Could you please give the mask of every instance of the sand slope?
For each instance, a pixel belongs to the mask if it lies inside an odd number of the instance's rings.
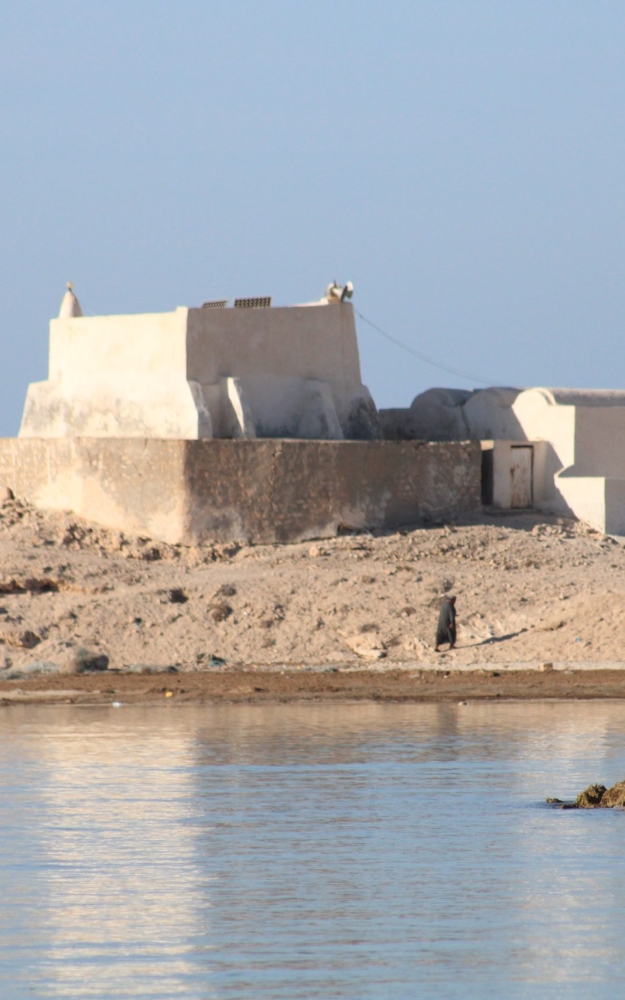
[[[389,667],[407,662],[451,668],[481,664],[528,663],[542,660],[597,663],[625,661],[625,548],[577,522],[531,514],[493,514],[437,526],[379,535],[359,534],[299,545],[250,547],[233,544],[188,548],[128,537],[81,521],[73,515],[38,511],[18,500],[6,500],[0,510],[0,668],[21,666],[34,662],[57,662],[79,645],[108,654],[111,667],[175,666],[179,669],[206,669],[216,655],[231,665],[366,664]],[[444,592],[457,594],[459,633],[457,652],[437,657],[432,648],[439,603]]]

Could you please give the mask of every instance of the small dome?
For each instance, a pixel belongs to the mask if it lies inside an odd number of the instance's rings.
[[[62,301],[59,313],[59,318],[83,317],[83,313],[79,302],[73,291],[73,286],[71,282],[67,282],[67,290]]]

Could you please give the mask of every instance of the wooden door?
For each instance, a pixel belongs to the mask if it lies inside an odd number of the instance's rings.
[[[511,508],[531,508],[533,504],[533,447],[529,445],[513,445],[511,449],[511,466],[510,471],[511,481],[510,486]]]

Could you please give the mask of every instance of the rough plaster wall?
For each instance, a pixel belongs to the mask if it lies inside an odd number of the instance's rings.
[[[575,407],[550,404],[548,395],[542,390],[528,390],[521,393],[514,404],[513,409],[527,440],[547,442],[544,458],[544,474],[541,506],[556,512],[565,513],[570,509],[558,486],[558,476],[562,471],[571,467],[575,459]]]
[[[187,353],[187,378],[211,385],[223,376],[235,376],[243,379],[261,374],[328,381],[335,395],[341,396],[362,382],[353,309],[350,303],[335,306],[301,307],[273,307],[262,309],[189,309],[188,314]]]
[[[302,433],[302,422],[306,423],[306,412],[310,403],[311,389],[320,385],[319,381],[293,377],[269,375],[258,375],[238,380],[246,397],[257,437],[264,438],[300,437],[315,437],[314,433]],[[326,383],[320,383],[326,386],[332,408],[335,409],[330,388]]]
[[[462,406],[471,396],[471,391],[442,388],[432,388],[416,396],[410,407],[404,410],[395,409],[388,411],[381,411],[382,426],[386,428],[385,434],[398,440],[408,440],[419,439],[433,441],[465,440],[469,437],[468,426],[463,415]]]
[[[173,313],[120,316],[62,318],[50,322],[49,380],[29,386],[20,432],[22,437],[142,437],[188,439],[219,437],[295,437],[367,440],[381,438],[377,410],[367,389],[362,385],[353,307],[348,303],[335,306],[205,310],[180,307]]]
[[[203,392],[211,412],[215,437],[227,438],[241,436],[255,436],[259,438],[281,438],[339,440],[375,440],[381,438],[377,409],[366,387],[360,385],[341,398],[334,397],[329,383],[313,379],[271,375],[258,375],[237,379],[221,379],[217,386],[203,386]],[[253,434],[243,435],[234,432],[225,386],[235,381],[245,402]]]
[[[410,412],[408,408],[383,408],[379,410],[379,416],[381,433],[384,440],[398,441],[405,440],[414,440],[418,439],[418,434],[409,432],[406,425],[407,416]]]
[[[581,477],[565,473],[557,478],[560,494],[568,512],[572,512],[578,518],[590,524],[602,532],[621,536],[625,535],[625,479],[594,476],[585,476]]]
[[[521,390],[509,388],[494,387],[482,390],[465,390],[442,388],[432,388],[416,396],[409,408],[380,410],[380,417],[385,438],[395,440],[408,440],[419,439],[435,441],[502,439],[523,440],[525,435],[511,407]]]
[[[366,441],[373,440],[383,440],[384,436],[381,425],[378,411],[367,387],[362,385],[353,390],[349,396],[342,399],[336,399],[337,413],[345,439]]]
[[[287,541],[333,535],[341,523],[353,528],[399,525],[450,510],[476,509],[480,504],[481,450],[477,443],[436,444],[381,442],[262,441],[248,442],[211,441],[187,443],[187,476],[189,507],[188,535],[199,540],[206,538],[243,538],[256,542]]]
[[[621,536],[625,536],[625,480],[609,478],[605,480],[605,503],[606,507],[605,520],[605,531],[608,533]]]
[[[557,478],[560,504],[550,503],[549,509],[574,513],[575,516],[602,531],[606,531],[606,492],[605,488],[606,480],[600,477],[585,477],[569,476],[565,474]]]
[[[85,377],[90,376],[116,378],[119,373],[178,375],[185,380],[187,309],[180,306],[174,313],[164,313],[55,319],[50,322],[49,359],[49,378],[80,385]]]
[[[201,439],[211,439],[214,435],[213,421],[212,419],[209,406],[204,394],[202,387],[199,383],[189,380],[188,385],[194,405],[196,413],[197,427],[197,437]]]
[[[341,440],[344,436],[337,414],[330,387],[327,383],[316,380],[307,380],[305,392],[299,420],[297,437],[305,439],[328,440]]]
[[[186,498],[184,491],[184,442],[140,439],[91,439],[69,438],[46,439],[0,438],[0,482],[10,486],[16,494],[43,508],[70,510],[105,526],[175,542],[184,537]]]
[[[201,387],[176,376],[158,375],[140,375],[121,373],[113,380],[101,380],[95,376],[86,377],[80,384],[67,384],[48,381],[31,384],[28,389],[19,437],[109,437],[113,438],[144,437],[187,439],[212,436],[210,414],[202,403]]]
[[[20,431],[22,437],[137,437],[192,438],[210,436],[210,415],[197,409],[193,389],[186,381],[186,340],[187,310],[181,307],[173,313],[98,317],[76,317],[52,320],[50,324],[49,377],[47,381],[31,384],[28,389]]]
[[[240,379],[232,377],[227,377],[220,380],[221,391],[230,412],[230,432],[227,436],[237,439],[252,439],[256,437],[254,422],[248,400]]]
[[[575,440],[574,473],[581,476],[600,476],[618,479],[625,479],[625,406],[603,406],[595,407],[575,406]]]
[[[521,390],[507,387],[494,387],[475,391],[462,407],[471,438],[481,440],[492,439],[525,440],[525,435],[512,407]]]
[[[171,543],[239,539],[257,542],[288,541],[333,535],[341,523],[351,528],[393,526],[417,521],[423,516],[477,508],[480,504],[481,451],[478,443],[431,444],[412,442],[336,442],[277,440],[235,441],[222,440],[170,441],[151,439],[18,439],[0,439],[0,481],[38,506],[74,510],[86,518],[120,530],[148,535]]]

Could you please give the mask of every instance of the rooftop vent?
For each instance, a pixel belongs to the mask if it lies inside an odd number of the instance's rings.
[[[270,295],[265,297],[248,298],[234,299],[234,308],[266,308],[271,306],[272,299]]]
[[[203,303],[201,308],[205,309],[218,308],[226,308],[229,299],[223,299],[217,300],[207,301]]]

